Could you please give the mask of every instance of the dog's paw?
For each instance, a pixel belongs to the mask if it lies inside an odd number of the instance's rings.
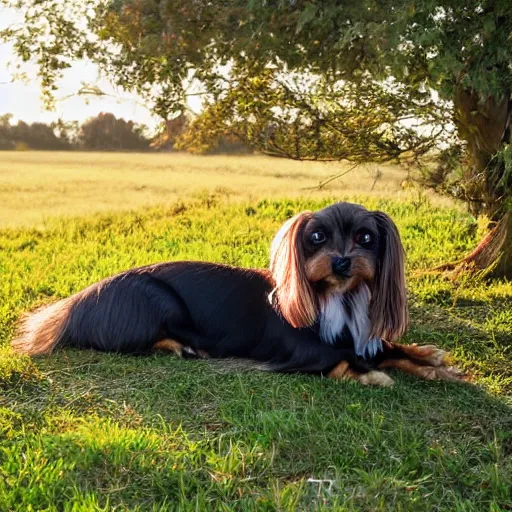
[[[390,387],[394,385],[394,381],[389,375],[382,371],[372,370],[367,373],[361,374],[358,379],[359,382],[364,385],[370,385],[382,387]]]
[[[393,379],[387,374],[381,371],[376,370],[372,370],[366,373],[360,373],[352,370],[348,362],[346,361],[341,361],[328,375],[328,377],[338,380],[353,380],[365,385],[370,385],[384,387],[391,387],[394,383]]]
[[[417,354],[421,359],[423,363],[435,367],[446,366],[447,362],[448,352],[433,345],[425,345],[421,346],[416,346]]]
[[[406,356],[419,364],[436,367],[447,366],[449,354],[446,350],[441,349],[434,345],[420,345],[414,344],[412,345],[403,345],[403,350]]]
[[[455,366],[423,366],[419,371],[420,376],[426,380],[439,380],[446,381],[459,382],[464,381],[466,377],[465,373]]]

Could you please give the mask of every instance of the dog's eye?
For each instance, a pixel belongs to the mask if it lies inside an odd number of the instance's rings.
[[[310,239],[313,245],[318,245],[323,244],[326,240],[326,236],[324,232],[320,231],[316,231],[311,234],[311,235]]]
[[[368,247],[372,245],[374,241],[374,239],[372,235],[368,232],[362,232],[357,234],[355,240],[357,244],[363,247]]]

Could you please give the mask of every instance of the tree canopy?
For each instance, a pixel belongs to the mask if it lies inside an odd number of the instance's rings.
[[[128,150],[143,151],[149,148],[150,140],[143,135],[144,127],[138,126],[133,122],[118,118],[111,113],[100,113],[99,115],[86,121],[81,125],[78,140],[79,146],[85,149],[92,150]]]
[[[12,118],[12,114],[4,114],[0,116],[0,150],[21,149],[50,150],[67,150],[72,148],[73,141],[71,139],[70,127],[64,123],[60,122],[48,124],[38,122],[30,124],[20,120],[15,124],[11,123]]]
[[[147,93],[149,87],[157,83],[170,106],[177,107],[190,71],[200,79],[209,81],[219,77],[219,67],[233,61],[235,67],[261,69],[269,65],[323,74],[338,79],[350,79],[366,70],[376,80],[392,76],[399,82],[435,89],[442,97],[452,100],[459,88],[476,90],[482,97],[503,97],[512,87],[512,40],[512,17],[509,0],[363,0],[354,4],[337,0],[308,1],[300,0],[225,0],[221,2],[164,0],[112,0],[105,2],[86,0],[64,4],[58,0],[1,0],[4,5],[21,9],[26,17],[22,26],[8,29],[4,35],[14,39],[21,58],[38,60],[44,84],[51,87],[60,69],[67,67],[71,58],[87,56],[103,64],[118,84]],[[116,52],[104,45],[106,41],[115,44]]]
[[[202,114],[195,119],[180,142],[183,147],[187,142],[206,149],[220,137],[230,134],[268,155],[299,160],[350,160],[357,163],[372,161],[380,162],[392,159],[415,159],[432,149],[437,137],[444,132],[449,119],[445,110],[426,93],[413,94],[398,84],[380,84],[371,80],[359,80],[355,82],[330,82],[318,76],[282,74],[271,68],[256,74],[239,75],[226,91],[209,104]],[[417,131],[422,126],[423,133]]]

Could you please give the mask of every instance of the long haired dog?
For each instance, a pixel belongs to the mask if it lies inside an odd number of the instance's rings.
[[[390,385],[394,382],[382,369],[395,368],[428,379],[458,379],[458,372],[444,365],[445,352],[432,346],[401,345],[395,342],[409,326],[404,271],[404,252],[396,226],[386,214],[367,210],[361,206],[348,203],[337,203],[315,213],[305,211],[286,221],[272,242],[270,270],[245,269],[203,262],[167,262],[130,270],[104,280],[54,304],[30,314],[23,320],[19,337],[12,342],[16,350],[30,354],[43,354],[64,346],[122,353],[142,353],[157,349],[198,357],[249,359],[271,371],[317,373],[340,379],[355,379],[365,384]]]

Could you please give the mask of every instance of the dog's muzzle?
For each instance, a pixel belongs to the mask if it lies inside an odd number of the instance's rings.
[[[351,265],[351,261],[350,258],[344,257],[334,257],[331,264],[333,273],[340,276],[348,277]]]

